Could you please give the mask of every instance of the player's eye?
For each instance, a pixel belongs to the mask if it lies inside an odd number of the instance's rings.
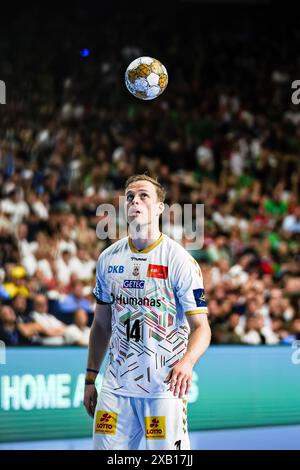
[[[148,197],[148,194],[147,193],[143,193],[142,192],[141,197],[146,197],[144,196]]]
[[[131,201],[133,199],[133,195],[132,194],[128,194],[126,198],[127,198],[127,201]]]

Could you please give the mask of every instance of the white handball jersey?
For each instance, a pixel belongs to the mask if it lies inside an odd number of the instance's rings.
[[[141,251],[135,249],[130,238],[126,237],[118,241],[103,251],[98,259],[96,271],[96,285],[93,291],[98,303],[111,303],[112,313],[112,333],[109,352],[109,357],[101,389],[122,395],[139,397],[174,398],[173,393],[168,390],[169,384],[164,383],[167,374],[186,352],[188,337],[191,332],[185,315],[200,314],[207,314],[207,306],[204,295],[203,279],[199,265],[194,259],[181,245],[162,233],[160,238],[152,245]]]

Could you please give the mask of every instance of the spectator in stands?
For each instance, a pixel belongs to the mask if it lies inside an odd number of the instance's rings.
[[[27,284],[27,275],[26,271],[24,267],[20,265],[11,266],[7,273],[7,280],[3,283],[3,287],[9,295],[12,300],[18,294],[25,297],[29,297],[30,293]]]
[[[57,270],[58,280],[67,285],[70,281],[71,275],[72,274],[71,263],[72,254],[69,248],[63,248],[61,255],[57,260],[56,262],[56,266]]]
[[[11,305],[14,310],[17,317],[21,318],[25,318],[28,310],[28,300],[27,298],[19,294],[15,296],[11,303]]]
[[[64,337],[67,327],[64,323],[60,321],[54,316],[48,313],[48,301],[45,295],[41,294],[36,294],[34,297],[34,309],[31,315],[34,321],[43,328],[41,333],[36,340],[39,344],[50,346],[63,345],[65,342]]]
[[[18,243],[22,264],[26,270],[29,275],[33,275],[35,272],[37,266],[36,259],[33,252],[33,248],[31,244],[28,240],[28,224],[22,223],[17,226],[17,230],[16,232]]]
[[[294,209],[293,214],[286,215],[283,221],[282,226],[283,230],[294,233],[300,233],[300,206],[296,206]]]
[[[72,313],[79,309],[83,309],[88,313],[92,313],[93,309],[92,305],[89,301],[84,294],[84,287],[82,281],[76,280],[73,284],[72,289],[72,293],[68,295],[62,300],[59,303],[59,308],[61,313]]]
[[[87,312],[83,309],[77,309],[74,314],[74,323],[69,326],[65,334],[65,339],[67,344],[82,346],[88,346],[89,341],[90,329],[87,325],[88,323],[88,316]]]
[[[277,335],[269,326],[265,325],[265,321],[263,316],[259,314],[255,314],[248,317],[246,321],[245,332],[242,336],[242,342],[249,344],[276,344],[280,341]]]
[[[27,203],[24,199],[24,193],[22,188],[17,188],[15,184],[11,182],[11,183],[6,186],[6,197],[0,202],[1,210],[8,215],[12,223],[15,227],[22,222],[25,217],[28,217],[29,213],[29,207]]]
[[[215,285],[224,282],[229,282],[231,278],[229,274],[230,264],[228,259],[220,259],[220,260],[216,262],[214,267],[211,270],[211,279],[212,285]]]
[[[92,258],[87,250],[82,246],[77,250],[76,255],[72,256],[69,263],[70,267],[72,273],[77,275],[78,279],[85,281],[92,281],[93,277],[96,266],[96,262]]]
[[[34,319],[32,313],[28,312],[28,299],[20,295],[17,295],[12,302],[12,306],[15,312],[16,316],[16,322],[18,330],[26,341],[28,345],[34,345],[37,340],[37,335],[42,334],[45,332],[43,327],[38,323]]]
[[[295,318],[292,323],[291,327],[291,331],[294,336],[295,340],[300,340],[300,318]]]
[[[241,338],[243,330],[240,324],[240,315],[236,313],[232,313],[229,317],[228,322],[222,324],[217,326],[214,331],[215,338],[215,342],[219,344],[241,344],[242,342]]]
[[[228,250],[228,248],[226,243],[226,239],[227,238],[222,235],[218,235],[213,243],[210,244],[207,251],[211,262],[217,262],[221,260],[221,259],[225,259],[229,261],[230,256]]]
[[[6,346],[16,346],[20,345],[22,346],[27,345],[26,337],[23,337],[17,326],[16,319],[16,315],[12,307],[3,304],[0,308],[0,340],[4,342]]]

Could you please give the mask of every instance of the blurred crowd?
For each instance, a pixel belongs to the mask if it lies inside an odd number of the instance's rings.
[[[300,339],[300,190],[300,111],[291,101],[291,82],[299,77],[299,60],[290,60],[300,35],[298,28],[285,29],[283,25],[273,35],[259,16],[252,20],[243,15],[235,22],[219,25],[208,15],[206,24],[203,19],[182,14],[180,24],[167,20],[168,14],[163,8],[161,14],[153,24],[137,14],[131,21],[140,23],[140,36],[136,39],[121,13],[115,17],[116,36],[106,24],[88,38],[95,46],[88,57],[80,57],[80,45],[86,46],[80,34],[72,41],[74,31],[63,27],[63,18],[58,20],[55,37],[29,26],[23,43],[17,42],[15,58],[8,55],[8,40],[2,44],[3,72],[7,87],[7,104],[0,108],[0,338],[8,345],[87,345],[95,300],[91,292],[95,282],[95,265],[101,251],[114,241],[109,216],[97,215],[97,207],[104,202],[118,206],[126,178],[138,172],[157,177],[167,190],[167,204],[204,204],[205,217],[203,246],[194,247],[191,253],[201,265],[209,311],[213,344],[289,344]],[[123,74],[129,62],[140,55],[151,55],[161,60],[169,71],[169,84],[163,95],[152,102],[141,102],[128,94],[123,82]],[[172,237],[182,229],[173,218],[169,227],[163,225],[161,229]],[[108,239],[102,240],[97,236],[98,222],[107,222]],[[12,34],[23,24],[18,17],[12,27]],[[181,243],[188,248],[188,241],[183,232]],[[16,83],[16,68],[23,83]],[[185,41],[181,42],[181,29],[186,32]],[[79,11],[77,21],[86,21]],[[169,41],[161,41],[165,34]]]

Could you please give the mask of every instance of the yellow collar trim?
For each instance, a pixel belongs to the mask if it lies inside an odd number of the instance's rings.
[[[137,250],[134,246],[131,238],[129,236],[128,238],[129,246],[132,252],[135,253],[147,253],[151,251],[163,240],[164,235],[165,234],[161,233],[160,237],[152,244],[146,248],[142,250]]]

